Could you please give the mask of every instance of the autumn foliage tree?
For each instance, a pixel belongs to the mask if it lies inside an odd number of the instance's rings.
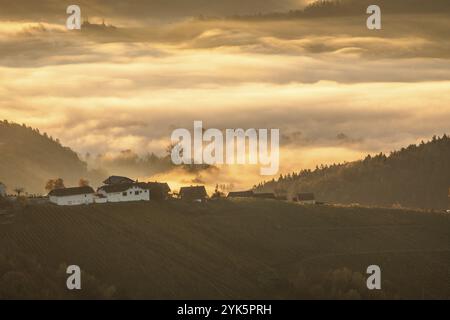
[[[84,187],[89,186],[90,182],[86,179],[82,178],[80,178],[79,183],[79,187]]]
[[[58,189],[64,189],[65,187],[63,179],[59,178],[55,179],[52,179],[48,180],[45,187],[46,191],[50,192],[50,191]]]

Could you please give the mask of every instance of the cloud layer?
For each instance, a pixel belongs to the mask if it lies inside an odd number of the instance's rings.
[[[10,19],[0,20],[0,117],[34,126],[48,132],[81,153],[113,155],[127,149],[143,154],[149,152],[164,153],[174,128],[191,128],[194,120],[201,120],[209,128],[280,128],[282,135],[281,167],[283,172],[329,163],[356,159],[367,153],[385,152],[447,131],[450,118],[450,32],[448,16],[444,14],[408,15],[388,15],[383,21],[383,31],[369,32],[362,17],[320,18],[301,20],[255,21],[229,20],[158,22],[151,21],[136,25],[118,24],[116,29],[99,26],[77,32],[68,32],[57,22],[37,23],[30,19],[16,20],[22,9],[9,4]],[[261,180],[258,167],[227,167],[220,170],[182,178],[187,181],[204,181],[209,184],[224,183],[244,188]],[[291,2],[269,1],[262,3],[269,10],[295,5]],[[216,5],[228,8],[237,8],[236,3],[218,1]],[[89,4],[99,10],[106,10],[104,2],[99,1]],[[56,3],[44,1],[42,6],[55,10]],[[159,178],[174,179],[180,174],[173,172]],[[138,1],[127,10],[131,11],[143,4]],[[189,3],[179,0],[179,10]],[[190,1],[189,8],[196,8]]]

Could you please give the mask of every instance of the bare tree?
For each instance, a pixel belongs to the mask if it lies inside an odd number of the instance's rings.
[[[14,191],[17,195],[19,198],[23,192],[24,194],[25,189],[22,187],[16,187],[14,190]]]

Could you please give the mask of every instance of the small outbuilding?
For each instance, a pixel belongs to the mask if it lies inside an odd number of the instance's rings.
[[[146,184],[146,188],[150,191],[151,199],[152,200],[167,200],[169,197],[169,193],[172,191],[167,183],[154,182],[150,182]]]
[[[251,190],[247,191],[243,191],[229,192],[227,197],[230,198],[250,198],[254,196],[254,192]]]
[[[190,187],[182,187],[179,194],[181,199],[186,201],[190,201],[201,202],[206,200],[208,196],[206,190],[204,186],[192,186]]]

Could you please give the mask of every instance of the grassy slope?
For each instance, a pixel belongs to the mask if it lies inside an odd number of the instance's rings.
[[[295,204],[265,200],[234,200],[195,204],[187,204],[179,202],[120,204],[65,208],[51,206],[29,207],[16,216],[13,225],[0,225],[0,236],[4,237],[0,251],[13,243],[19,251],[36,256],[41,263],[56,267],[62,263],[76,264],[97,278],[118,288],[124,298],[300,298],[305,296],[297,288],[299,273],[325,272],[345,267],[363,274],[369,264],[378,264],[382,268],[383,282],[398,297],[450,298],[449,279],[450,269],[450,220],[443,215],[385,209],[341,208],[327,207],[303,207]]]

